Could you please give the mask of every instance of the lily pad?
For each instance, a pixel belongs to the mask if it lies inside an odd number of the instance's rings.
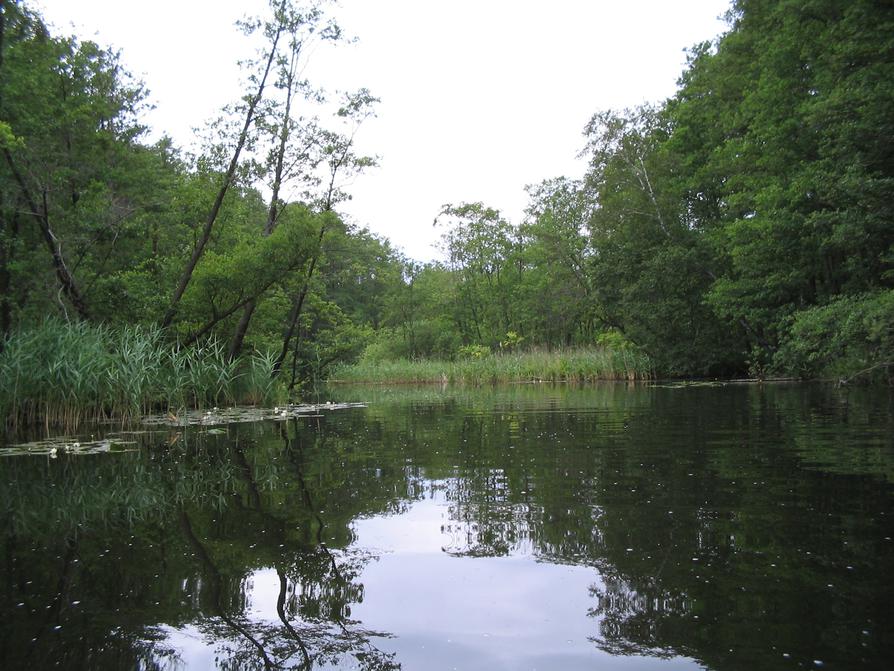
[[[17,456],[26,455],[47,456],[51,458],[56,458],[62,455],[76,455],[131,451],[136,448],[128,448],[127,446],[137,444],[133,441],[125,440],[116,437],[109,437],[98,440],[85,441],[66,436],[19,444],[0,449],[0,456]]]
[[[187,426],[220,426],[233,423],[243,423],[269,420],[280,421],[300,417],[319,417],[324,412],[355,408],[362,408],[367,406],[361,403],[325,403],[321,404],[292,404],[270,408],[245,407],[215,408],[203,411],[195,410],[178,413],[170,412],[163,414],[147,416],[142,419],[143,425],[168,426],[182,427]]]

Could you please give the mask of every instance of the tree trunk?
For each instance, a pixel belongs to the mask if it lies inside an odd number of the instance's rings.
[[[0,352],[2,352],[6,338],[10,333],[12,326],[12,277],[9,266],[13,259],[13,251],[18,232],[17,212],[13,210],[11,216],[11,220],[8,224],[4,220],[3,225],[4,230],[3,243],[0,249]]]
[[[289,352],[289,347],[297,325],[309,287],[309,284],[313,274],[317,258],[313,256],[303,287],[293,301],[293,305],[288,318],[286,327],[283,334],[283,344],[281,350],[274,364],[271,377],[276,378],[281,372],[283,364]],[[322,228],[320,237],[322,239]]]
[[[291,116],[291,108],[297,59],[297,52],[293,50],[287,82],[287,88],[285,105],[282,117],[275,165],[271,199],[263,235],[268,237],[276,226],[278,218],[285,207],[279,208],[280,192],[282,187],[285,155],[288,144],[290,133],[289,125]],[[257,304],[257,300],[253,299],[244,306],[242,315],[232,338],[228,352],[228,358],[232,361],[240,354],[247,331]]]
[[[287,388],[289,393],[293,391],[297,384],[298,374],[298,359],[301,340],[301,330],[299,326],[297,335],[295,339],[295,343],[292,354],[292,360],[290,380]]]
[[[239,136],[237,144],[214,203],[203,227],[201,235],[183,272],[162,321],[162,327],[170,326],[176,315],[178,305],[190,282],[194,271],[208,241],[227,192],[232,183],[241,152],[247,140],[250,127],[255,118],[255,112],[263,94],[268,76],[276,55],[276,49],[283,27],[280,23],[277,29],[257,92],[249,101],[243,126]]]
[[[35,218],[47,248],[51,255],[54,268],[62,291],[82,320],[89,320],[89,310],[73,276],[65,262],[60,243],[53,232],[50,225],[46,192],[42,192],[42,203],[38,206],[15,162],[11,154],[7,149],[3,149],[3,154],[16,182],[20,189],[31,214]]]
[[[304,302],[309,289],[309,285],[314,273],[318,257],[321,252],[322,241],[328,224],[324,222],[320,228],[317,241],[317,250],[311,260],[303,286],[299,293],[293,300],[293,305],[288,318],[286,327],[283,334],[283,342],[280,354],[278,355],[274,365],[271,377],[276,378],[281,372],[284,361],[288,355],[290,343],[302,311]]]

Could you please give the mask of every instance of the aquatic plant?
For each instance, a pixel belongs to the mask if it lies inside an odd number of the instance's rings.
[[[49,318],[38,326],[13,333],[6,341],[0,357],[0,414],[10,426],[41,424],[73,428],[85,421],[125,420],[170,408],[199,408],[246,403],[266,403],[276,399],[281,389],[270,377],[270,357],[258,353],[230,361],[222,344],[212,338],[188,348],[181,348],[167,339],[161,328],[128,326],[115,328],[81,322],[70,324]]]
[[[653,378],[653,366],[648,356],[630,348],[573,348],[547,351],[539,349],[522,352],[496,352],[450,361],[433,359],[376,361],[362,360],[355,364],[338,367],[330,380],[341,382],[404,383],[421,382],[451,382],[477,385],[504,382],[543,381],[567,381],[584,382],[602,380],[640,380]]]

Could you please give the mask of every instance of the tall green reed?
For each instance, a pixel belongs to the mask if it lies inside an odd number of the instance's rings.
[[[394,360],[374,361],[362,360],[358,363],[337,368],[331,376],[334,381],[388,383],[435,382],[452,382],[478,385],[505,382],[550,381],[642,380],[654,377],[651,361],[646,355],[628,348],[595,347],[554,350],[532,350],[521,352],[504,352],[489,354],[481,357],[455,360]]]
[[[32,425],[40,423],[72,428],[85,421],[124,420],[166,409],[197,408],[273,400],[279,392],[279,386],[270,379],[271,357],[253,355],[230,361],[222,344],[212,338],[189,348],[177,348],[158,327],[126,327],[118,328],[82,323],[69,324],[48,318],[38,326],[18,331],[9,337],[0,356],[0,415],[11,425]]]

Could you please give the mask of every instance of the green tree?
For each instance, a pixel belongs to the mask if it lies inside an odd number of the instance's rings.
[[[90,317],[92,312],[85,288],[94,264],[84,262],[77,275],[72,253],[84,260],[111,254],[129,217],[126,207],[110,212],[101,202],[117,201],[116,196],[126,190],[127,176],[137,149],[135,144],[143,129],[136,120],[145,96],[144,88],[124,71],[115,52],[74,38],[52,38],[40,17],[18,3],[5,2],[0,9],[0,150],[3,154],[0,202],[3,224],[0,282],[5,285],[2,311],[4,330],[11,328],[14,312],[24,312],[29,305],[56,303],[64,313],[70,305],[81,319]]]
[[[204,224],[178,280],[168,307],[162,320],[162,325],[166,327],[171,325],[177,313],[180,301],[187,289],[197,266],[209,241],[225,198],[234,181],[242,152],[248,141],[263,98],[268,79],[278,54],[277,47],[284,31],[287,27],[285,14],[275,13],[274,20],[263,25],[263,35],[268,44],[256,64],[256,71],[249,75],[249,85],[253,92],[249,92],[238,110],[242,114],[243,121],[235,137],[234,147],[229,157],[225,171],[221,175],[216,197],[205,219]],[[261,23],[244,23],[245,32],[251,33],[261,28]],[[285,8],[284,0],[280,7]]]
[[[697,224],[710,241],[720,268],[707,299],[722,318],[746,325],[754,367],[770,366],[782,342],[789,338],[789,326],[802,310],[836,301],[838,297],[891,286],[890,275],[894,237],[887,212],[892,182],[891,120],[894,109],[892,56],[894,52],[894,9],[883,3],[820,0],[808,3],[736,2],[731,13],[731,29],[714,50],[704,46],[695,51],[678,94],[668,107],[674,123],[673,149],[685,166],[685,208],[698,213]]]
[[[666,116],[652,107],[596,114],[586,128],[590,165],[586,179],[588,188],[598,199],[589,223],[592,249],[590,264],[595,301],[603,324],[620,329],[628,338],[648,352],[666,373],[679,375],[718,372],[736,364],[736,334],[705,304],[705,296],[715,277],[713,252],[691,224],[682,205],[675,173],[679,159],[666,149],[673,129]]]
[[[322,132],[317,127],[316,119],[296,116],[295,108],[301,97],[308,101],[321,99],[321,94],[311,88],[308,82],[299,77],[306,62],[304,55],[310,46],[320,41],[338,42],[342,37],[342,31],[335,21],[326,17],[318,5],[300,9],[290,2],[283,2],[274,11],[274,21],[284,26],[285,38],[282,42],[282,53],[277,56],[275,88],[281,100],[267,102],[269,109],[262,113],[263,131],[271,141],[270,150],[262,164],[261,179],[269,183],[271,191],[263,235],[268,237],[273,232],[286,205],[283,194],[293,181],[306,185],[313,177],[315,169],[322,159],[313,148],[321,143]],[[240,352],[258,301],[254,297],[245,304],[231,339],[229,355],[234,360]]]
[[[406,261],[402,274],[402,283],[394,285],[386,300],[385,323],[388,327],[380,333],[373,350],[366,353],[373,358],[406,358],[410,359],[425,358],[451,359],[455,356],[462,342],[462,336],[453,318],[458,282],[456,274],[439,263],[420,264]]]
[[[348,179],[377,164],[375,158],[357,153],[355,149],[355,138],[362,124],[374,114],[374,106],[378,101],[366,88],[356,92],[343,94],[341,104],[335,116],[341,123],[341,131],[325,130],[321,132],[318,148],[320,155],[319,163],[325,174],[318,192],[309,194],[309,200],[321,213],[332,213],[337,205],[350,197],[343,188],[343,181]],[[292,292],[291,307],[283,328],[280,352],[275,362],[274,371],[278,375],[289,352],[318,263],[318,258],[323,249],[324,238],[330,228],[331,219],[322,219],[316,238],[316,253],[311,255],[300,287]]]
[[[448,257],[448,267],[457,274],[456,296],[457,301],[453,317],[465,342],[497,347],[501,337],[515,326],[516,317],[513,293],[521,269],[517,262],[518,238],[516,229],[496,210],[479,202],[444,206],[435,223],[446,227],[442,237],[442,246]]]
[[[527,188],[530,199],[525,220],[521,227],[522,249],[521,254],[525,268],[518,297],[522,305],[523,318],[519,326],[536,342],[551,345],[570,345],[575,342],[592,343],[598,320],[594,302],[590,263],[591,251],[587,227],[593,214],[594,201],[581,182],[558,177]]]

